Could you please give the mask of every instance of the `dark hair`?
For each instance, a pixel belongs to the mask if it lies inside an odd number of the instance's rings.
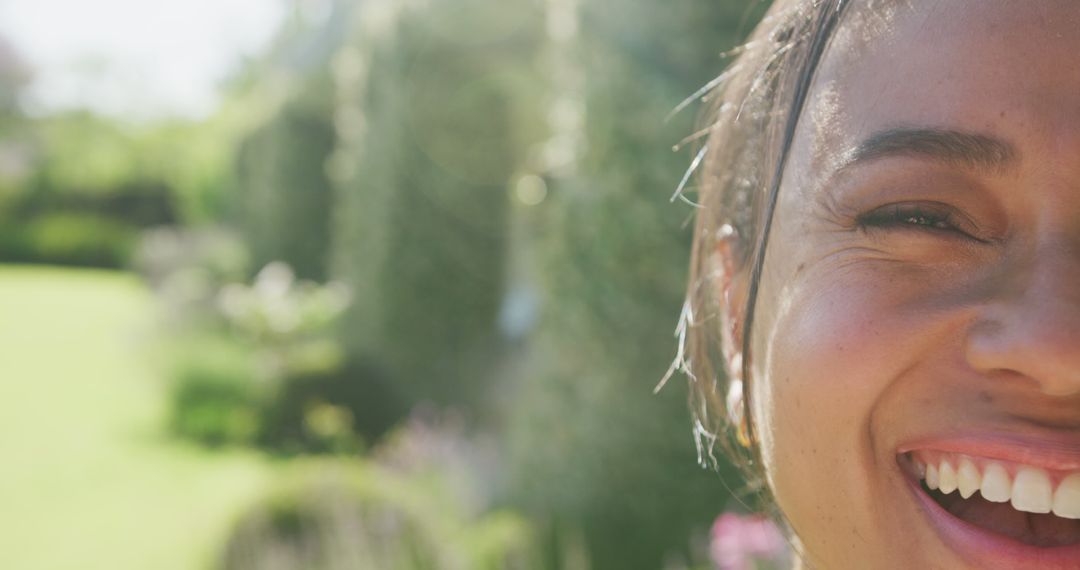
[[[688,378],[695,439],[702,462],[707,455],[716,464],[713,448],[717,442],[746,473],[753,489],[764,491],[756,446],[744,447],[735,443],[733,420],[725,402],[734,373],[750,382],[750,332],[771,223],[787,158],[817,67],[850,0],[776,0],[726,71],[694,97],[703,95],[709,105],[700,134],[706,137],[690,167],[700,179],[687,296],[678,327],[679,349],[670,373],[680,369]],[[722,348],[733,351],[736,340],[724,331],[727,318],[715,284],[718,270],[709,258],[721,239],[734,239],[733,264],[750,273],[747,303],[741,326],[742,369],[724,372]],[[742,411],[751,427],[749,390],[744,391]]]

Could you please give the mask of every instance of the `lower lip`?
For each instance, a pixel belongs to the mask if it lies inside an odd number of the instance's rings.
[[[909,476],[905,476],[907,483],[936,529],[950,547],[974,567],[989,570],[1016,570],[1027,569],[1050,570],[1077,570],[1080,566],[1080,545],[1044,548],[1032,546],[979,528],[949,513],[922,490],[921,486]]]

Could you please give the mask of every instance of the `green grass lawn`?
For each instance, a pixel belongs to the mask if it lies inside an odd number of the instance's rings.
[[[259,455],[241,451],[210,452],[168,440],[163,433],[166,385],[145,358],[154,333],[154,302],[133,276],[121,273],[29,267],[0,267],[0,570],[186,570],[206,568],[237,513],[260,493],[270,481],[275,465]]]

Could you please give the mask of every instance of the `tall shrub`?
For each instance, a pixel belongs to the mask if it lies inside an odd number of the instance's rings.
[[[725,63],[719,54],[736,43],[750,3],[697,0],[669,3],[646,0],[579,0],[576,38],[566,47],[565,64],[578,65],[577,80],[568,83],[583,110],[583,131],[575,162],[552,174],[551,195],[536,219],[542,237],[535,246],[534,274],[540,282],[543,312],[524,376],[512,409],[508,443],[513,465],[511,495],[534,513],[553,521],[552,528],[581,532],[594,568],[658,568],[673,557],[686,561],[690,544],[731,501],[721,476],[697,466],[684,389],[674,384],[655,396],[651,393],[674,354],[672,332],[684,293],[690,234],[686,228],[690,208],[668,202],[690,160],[685,152],[672,153],[671,146],[692,131],[693,111],[664,120],[682,99],[719,74]]]
[[[332,162],[337,192],[335,263],[337,275],[353,286],[355,301],[343,336],[354,358],[363,362],[370,381],[396,396],[401,407],[420,400],[478,410],[503,344],[497,322],[505,287],[508,222],[507,186],[523,163],[537,113],[529,109],[536,89],[531,70],[538,40],[539,2],[532,0],[374,0],[358,11],[355,34],[336,59],[339,101],[335,116],[340,144]]]
[[[327,254],[330,244],[329,219],[331,208],[331,186],[324,166],[335,145],[330,105],[332,86],[326,72],[321,70],[301,79],[296,90],[274,115],[248,135],[241,143],[237,160],[238,193],[236,199],[234,217],[251,252],[255,268],[273,261],[285,261],[303,279],[324,280],[327,274]]]

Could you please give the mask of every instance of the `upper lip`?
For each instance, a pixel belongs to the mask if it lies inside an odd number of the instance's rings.
[[[907,486],[943,541],[972,567],[1009,570],[1023,568],[1056,569],[1075,568],[1080,546],[1043,547],[1031,546],[965,521],[949,512],[924,490],[910,458],[910,453],[922,450],[944,452],[1028,465],[1052,471],[1065,472],[1080,470],[1080,430],[1039,427],[1026,422],[1011,422],[1007,424],[969,426],[945,431],[929,432],[906,439],[897,447],[897,459]]]
[[[1080,471],[1080,433],[1046,432],[1041,433],[1002,431],[986,431],[933,435],[919,438],[906,442],[898,447],[897,453],[901,454],[922,449],[957,453],[1029,465],[1055,471]]]

